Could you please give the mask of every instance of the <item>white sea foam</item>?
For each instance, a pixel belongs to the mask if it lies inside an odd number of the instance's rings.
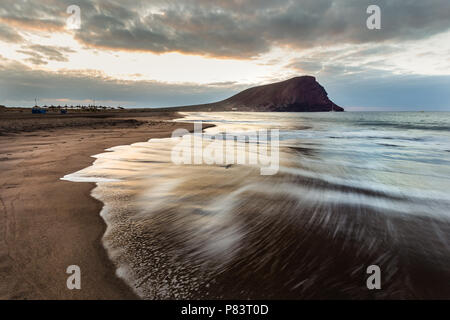
[[[322,114],[218,113],[186,113],[182,121],[208,120],[217,125],[194,137],[201,140],[226,129],[238,132],[264,127],[280,129],[280,170],[275,176],[260,176],[258,167],[250,165],[175,165],[170,159],[175,140],[168,138],[115,147],[95,156],[96,160],[92,166],[61,178],[69,181],[98,183],[92,194],[106,204],[101,213],[108,226],[103,240],[110,257],[118,266],[117,274],[133,287],[141,297],[156,299],[220,298],[233,291],[234,298],[267,297],[276,292],[308,296],[317,281],[333,281],[323,276],[332,274],[333,262],[345,257],[343,264],[349,263],[350,277],[337,279],[334,285],[355,288],[345,282],[359,273],[362,264],[377,251],[379,264],[390,270],[398,269],[398,252],[420,256],[438,266],[446,264],[449,256],[449,213],[450,165],[448,158],[450,147],[450,134],[433,129],[401,129],[405,125],[397,115]],[[253,275],[264,274],[263,290],[250,287]],[[445,119],[436,119],[434,125],[445,126]],[[408,126],[417,119],[418,115],[410,115]],[[320,247],[331,247],[323,254]],[[392,248],[382,247],[387,242]],[[216,292],[208,291],[214,285]]]

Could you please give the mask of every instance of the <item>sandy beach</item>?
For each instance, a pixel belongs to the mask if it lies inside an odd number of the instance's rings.
[[[0,248],[0,299],[134,299],[139,298],[115,274],[115,267],[100,242],[106,226],[99,214],[103,204],[90,196],[94,183],[76,183],[59,180],[65,175],[90,165],[94,160],[91,156],[102,152],[109,147],[169,136],[174,129],[180,127],[192,129],[190,124],[166,122],[178,115],[172,112],[129,112],[109,114],[105,113],[63,115],[35,115],[11,112],[0,114],[1,183]],[[82,290],[68,290],[66,286],[66,267],[74,264],[81,267]]]
[[[219,165],[179,166],[169,160],[175,142],[170,139],[147,140],[168,137],[177,128],[194,129],[192,124],[169,121],[182,116],[174,112],[129,110],[121,112],[35,115],[11,112],[0,114],[1,181],[0,248],[0,299],[278,299],[449,299],[448,249],[449,236],[447,181],[438,175],[448,176],[448,164],[443,160],[448,152],[447,139],[434,129],[448,122],[443,114],[409,113],[398,120],[397,114],[384,114],[374,137],[373,122],[380,114],[342,113],[340,118],[332,114],[293,114],[277,115],[282,137],[291,136],[289,144],[281,145],[279,174],[262,176],[258,167],[243,165]],[[201,120],[216,126],[206,131],[205,140],[213,132],[226,132],[227,128],[238,123],[242,126],[267,125],[275,114],[224,113],[195,114],[185,113],[185,121]],[[68,290],[66,268],[74,264],[81,268],[81,290]],[[367,266],[378,265],[382,273],[381,290],[369,290]],[[394,121],[399,125],[415,123],[416,135],[411,137],[386,125]],[[360,139],[341,137],[338,152],[333,152],[338,134],[359,131]],[[67,175],[76,175],[83,168],[81,183],[60,180]],[[95,164],[93,156],[113,146],[123,146],[99,157]],[[364,162],[355,166],[341,158],[342,154]],[[389,153],[401,154],[406,158],[393,164]],[[108,183],[93,183],[94,177],[108,178]],[[436,142],[424,149],[423,140]],[[329,127],[326,135],[322,135],[324,122]],[[406,188],[395,181],[409,181]],[[381,172],[375,164],[389,168]],[[426,156],[433,156],[426,162],[420,161]],[[369,128],[361,124],[365,117]]]
[[[0,0],[0,303],[11,305],[17,314],[16,303],[43,301],[46,309],[51,301],[98,301],[120,307],[120,300],[140,305],[167,318],[287,318],[304,313],[305,300],[337,300],[332,308],[319,308],[313,302],[311,311],[338,310],[343,300],[450,300],[450,44],[449,1],[392,0],[375,2],[335,0],[263,1],[232,1]]]

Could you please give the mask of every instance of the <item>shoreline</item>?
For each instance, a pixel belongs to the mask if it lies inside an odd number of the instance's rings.
[[[154,138],[170,137],[173,130],[182,127],[192,132],[193,124],[167,121],[182,117],[176,112],[147,112],[138,115],[124,112],[117,118],[105,117],[105,122],[83,123],[88,117],[77,117],[77,123],[63,118],[57,128],[41,129],[49,117],[37,117],[32,120],[40,129],[20,131],[21,115],[0,119],[3,129],[13,123],[19,133],[0,135],[0,146],[3,151],[0,166],[3,173],[0,179],[1,190],[0,199],[1,210],[0,221],[0,299],[139,299],[132,288],[116,275],[116,267],[110,259],[102,241],[107,226],[100,214],[104,204],[90,195],[96,183],[77,183],[61,180],[64,175],[72,173],[91,165],[94,160],[91,156],[100,153],[111,147],[145,141]],[[78,265],[81,270],[81,290],[69,290],[66,286],[67,277],[66,268],[70,265]]]

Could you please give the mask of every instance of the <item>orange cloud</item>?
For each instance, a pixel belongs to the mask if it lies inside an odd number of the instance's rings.
[[[61,23],[60,21],[44,19],[36,19],[21,17],[0,17],[0,21],[8,25],[19,29],[39,31],[50,32],[61,32],[65,31],[65,24]]]

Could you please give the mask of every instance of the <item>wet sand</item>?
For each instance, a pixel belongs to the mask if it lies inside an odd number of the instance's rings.
[[[303,120],[307,115],[220,114],[186,115],[185,119],[215,119],[217,127],[207,131],[206,136],[192,139],[203,139],[204,147],[210,148],[208,136],[215,132],[227,132],[240,117],[243,128],[256,119],[263,127],[268,125],[271,117],[276,117],[280,128],[299,128],[295,139],[283,140],[287,132],[281,132],[278,174],[271,176],[261,175],[259,166],[237,165],[176,165],[170,161],[176,140],[165,139],[115,148],[113,152],[100,155],[94,165],[67,178],[76,180],[95,181],[100,177],[110,182],[98,184],[92,195],[107,205],[101,214],[106,218],[108,228],[104,242],[112,258],[120,267],[121,273],[143,299],[448,299],[450,295],[449,249],[450,224],[448,218],[448,196],[440,191],[448,184],[432,179],[433,174],[447,174],[445,168],[431,170],[428,175],[423,175],[430,167],[405,162],[406,169],[419,171],[419,175],[398,175],[399,163],[385,171],[374,165],[384,163],[377,153],[368,153],[362,146],[377,144],[369,141],[374,131],[368,129],[358,144],[339,142],[338,151],[333,155],[337,132],[329,132],[326,139],[307,139],[307,132],[301,132],[308,120]],[[369,266],[380,267],[379,289],[370,289]],[[312,126],[314,136],[320,136],[323,123],[319,118]],[[341,158],[344,154],[354,161],[368,162],[353,166]],[[388,179],[399,177],[401,184],[380,183]],[[434,181],[437,188],[413,188]],[[401,144],[397,131],[388,141]],[[422,159],[408,153],[402,153],[409,161]],[[377,152],[382,154],[389,151],[383,148]],[[352,154],[345,147],[356,149]],[[358,128],[351,126],[346,133]],[[223,151],[221,144],[214,148]]]
[[[144,206],[152,216],[151,223],[128,221],[108,230],[118,233],[118,248],[126,248],[123,241],[130,241],[127,251],[121,251],[133,262],[145,298],[178,299],[182,298],[235,299],[446,299],[450,298],[449,247],[450,225],[447,218],[429,214],[401,214],[388,209],[378,210],[363,204],[326,202],[319,194],[339,193],[340,200],[353,194],[361,199],[371,198],[371,204],[403,200],[397,196],[358,187],[327,182],[313,177],[281,174],[269,179],[256,173],[254,178],[237,165],[229,168],[196,168],[205,171],[203,176],[191,170],[187,184],[179,184],[173,198],[166,198],[159,208],[151,198]],[[101,243],[106,226],[99,214],[103,204],[90,196],[94,183],[77,183],[59,180],[64,176],[89,166],[95,160],[91,156],[109,147],[169,136],[175,128],[193,129],[191,124],[165,122],[179,115],[166,112],[127,113],[32,117],[28,115],[0,114],[0,186],[0,299],[139,299],[123,281],[115,276],[115,266],[108,257]],[[236,187],[225,178],[228,174],[249,179],[255,186],[229,200],[239,204],[235,210],[225,203],[227,220],[215,220],[214,210],[222,209],[212,201],[212,207],[205,206],[214,195],[227,194]],[[81,290],[70,291],[66,287],[66,267],[74,264],[81,267]],[[368,290],[366,266],[378,264],[382,271],[382,290]],[[167,290],[164,283],[174,279],[186,280],[188,287],[181,282]],[[160,285],[162,295],[143,291],[145,282],[151,290]],[[116,217],[129,219],[132,215],[121,209],[116,212]],[[311,153],[314,149],[292,148],[292,152]],[[151,183],[143,182],[147,189],[159,184],[154,177]],[[180,216],[188,207],[201,209]],[[158,161],[147,162],[146,166],[158,166]],[[203,229],[199,229],[199,222],[208,222]],[[125,207],[134,201],[125,198]],[[148,263],[157,257],[157,265]],[[146,196],[156,196],[149,189]],[[223,241],[236,238],[237,243]],[[160,180],[165,178],[159,167]],[[197,199],[199,205],[188,204]],[[126,182],[120,192],[126,191]],[[404,201],[414,201],[411,196]],[[134,161],[133,169],[139,169]]]
[[[109,259],[101,243],[106,226],[99,214],[103,204],[89,195],[95,185],[91,183],[76,183],[59,180],[66,174],[74,172],[90,165],[94,160],[91,156],[113,146],[123,145],[155,138],[168,137],[174,129],[181,127],[191,130],[192,124],[165,122],[179,115],[172,112],[126,113],[72,115],[68,116],[7,113],[0,114],[0,169],[2,173],[0,177],[0,299],[135,299],[139,298],[115,274],[115,267]],[[66,268],[70,265],[78,265],[81,269],[81,290],[68,290],[66,286]]]

